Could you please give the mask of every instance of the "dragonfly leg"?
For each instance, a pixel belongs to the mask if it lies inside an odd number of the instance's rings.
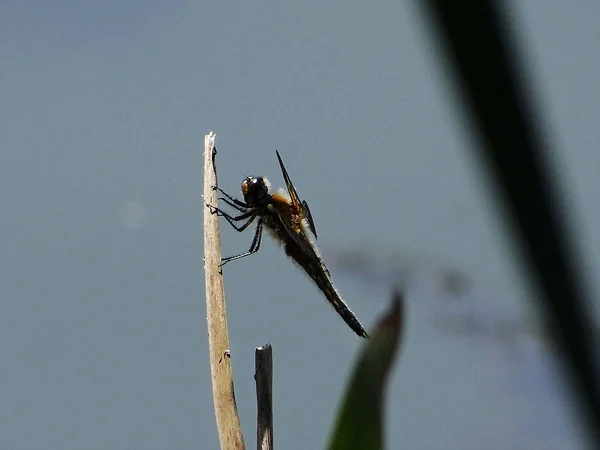
[[[245,230],[255,219],[258,214],[254,211],[250,211],[240,215],[236,216],[232,216],[218,208],[208,204],[206,206],[210,208],[212,214],[217,214],[217,215],[225,218],[229,223],[236,231],[241,232]],[[246,219],[250,219],[246,223],[240,226],[235,223]]]
[[[241,201],[233,197],[220,188],[216,186],[212,186],[212,189],[218,191],[224,195],[230,202],[235,203],[235,205],[245,208],[249,208],[250,206],[244,202]],[[231,203],[227,202],[227,203],[231,205]]]
[[[220,267],[231,261],[243,258],[251,255],[255,253],[259,250],[261,241],[262,233],[262,222],[259,218],[259,220],[252,242],[249,250],[241,254],[231,256],[222,258],[221,262]],[[247,222],[246,226],[250,224]]]
[[[220,197],[217,199],[221,200],[233,208],[242,213],[247,212],[248,208],[236,204],[224,197]]]

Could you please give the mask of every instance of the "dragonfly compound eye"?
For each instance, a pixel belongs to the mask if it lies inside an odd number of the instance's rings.
[[[247,204],[252,205],[258,205],[268,200],[269,184],[265,177],[258,176],[260,177],[249,176],[242,181],[242,193]]]

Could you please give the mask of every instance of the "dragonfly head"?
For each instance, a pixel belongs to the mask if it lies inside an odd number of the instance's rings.
[[[260,176],[256,177],[252,176],[248,176],[243,181],[241,187],[242,193],[245,201],[248,205],[253,206],[261,205],[268,201],[270,184],[266,178]]]

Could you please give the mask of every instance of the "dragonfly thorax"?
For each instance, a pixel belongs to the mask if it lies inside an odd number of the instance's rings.
[[[250,206],[265,205],[270,197],[269,192],[270,184],[268,180],[261,176],[256,177],[252,176],[248,176],[243,181],[241,187],[242,192],[245,202]]]

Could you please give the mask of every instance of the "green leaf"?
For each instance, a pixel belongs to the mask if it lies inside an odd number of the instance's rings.
[[[386,383],[389,377],[391,367],[401,339],[401,333],[403,325],[403,296],[399,293],[394,293],[391,307],[378,324],[371,338],[363,348],[347,389],[328,447],[331,450],[347,450],[358,449],[363,450],[383,448],[383,427],[384,419],[383,414]]]

